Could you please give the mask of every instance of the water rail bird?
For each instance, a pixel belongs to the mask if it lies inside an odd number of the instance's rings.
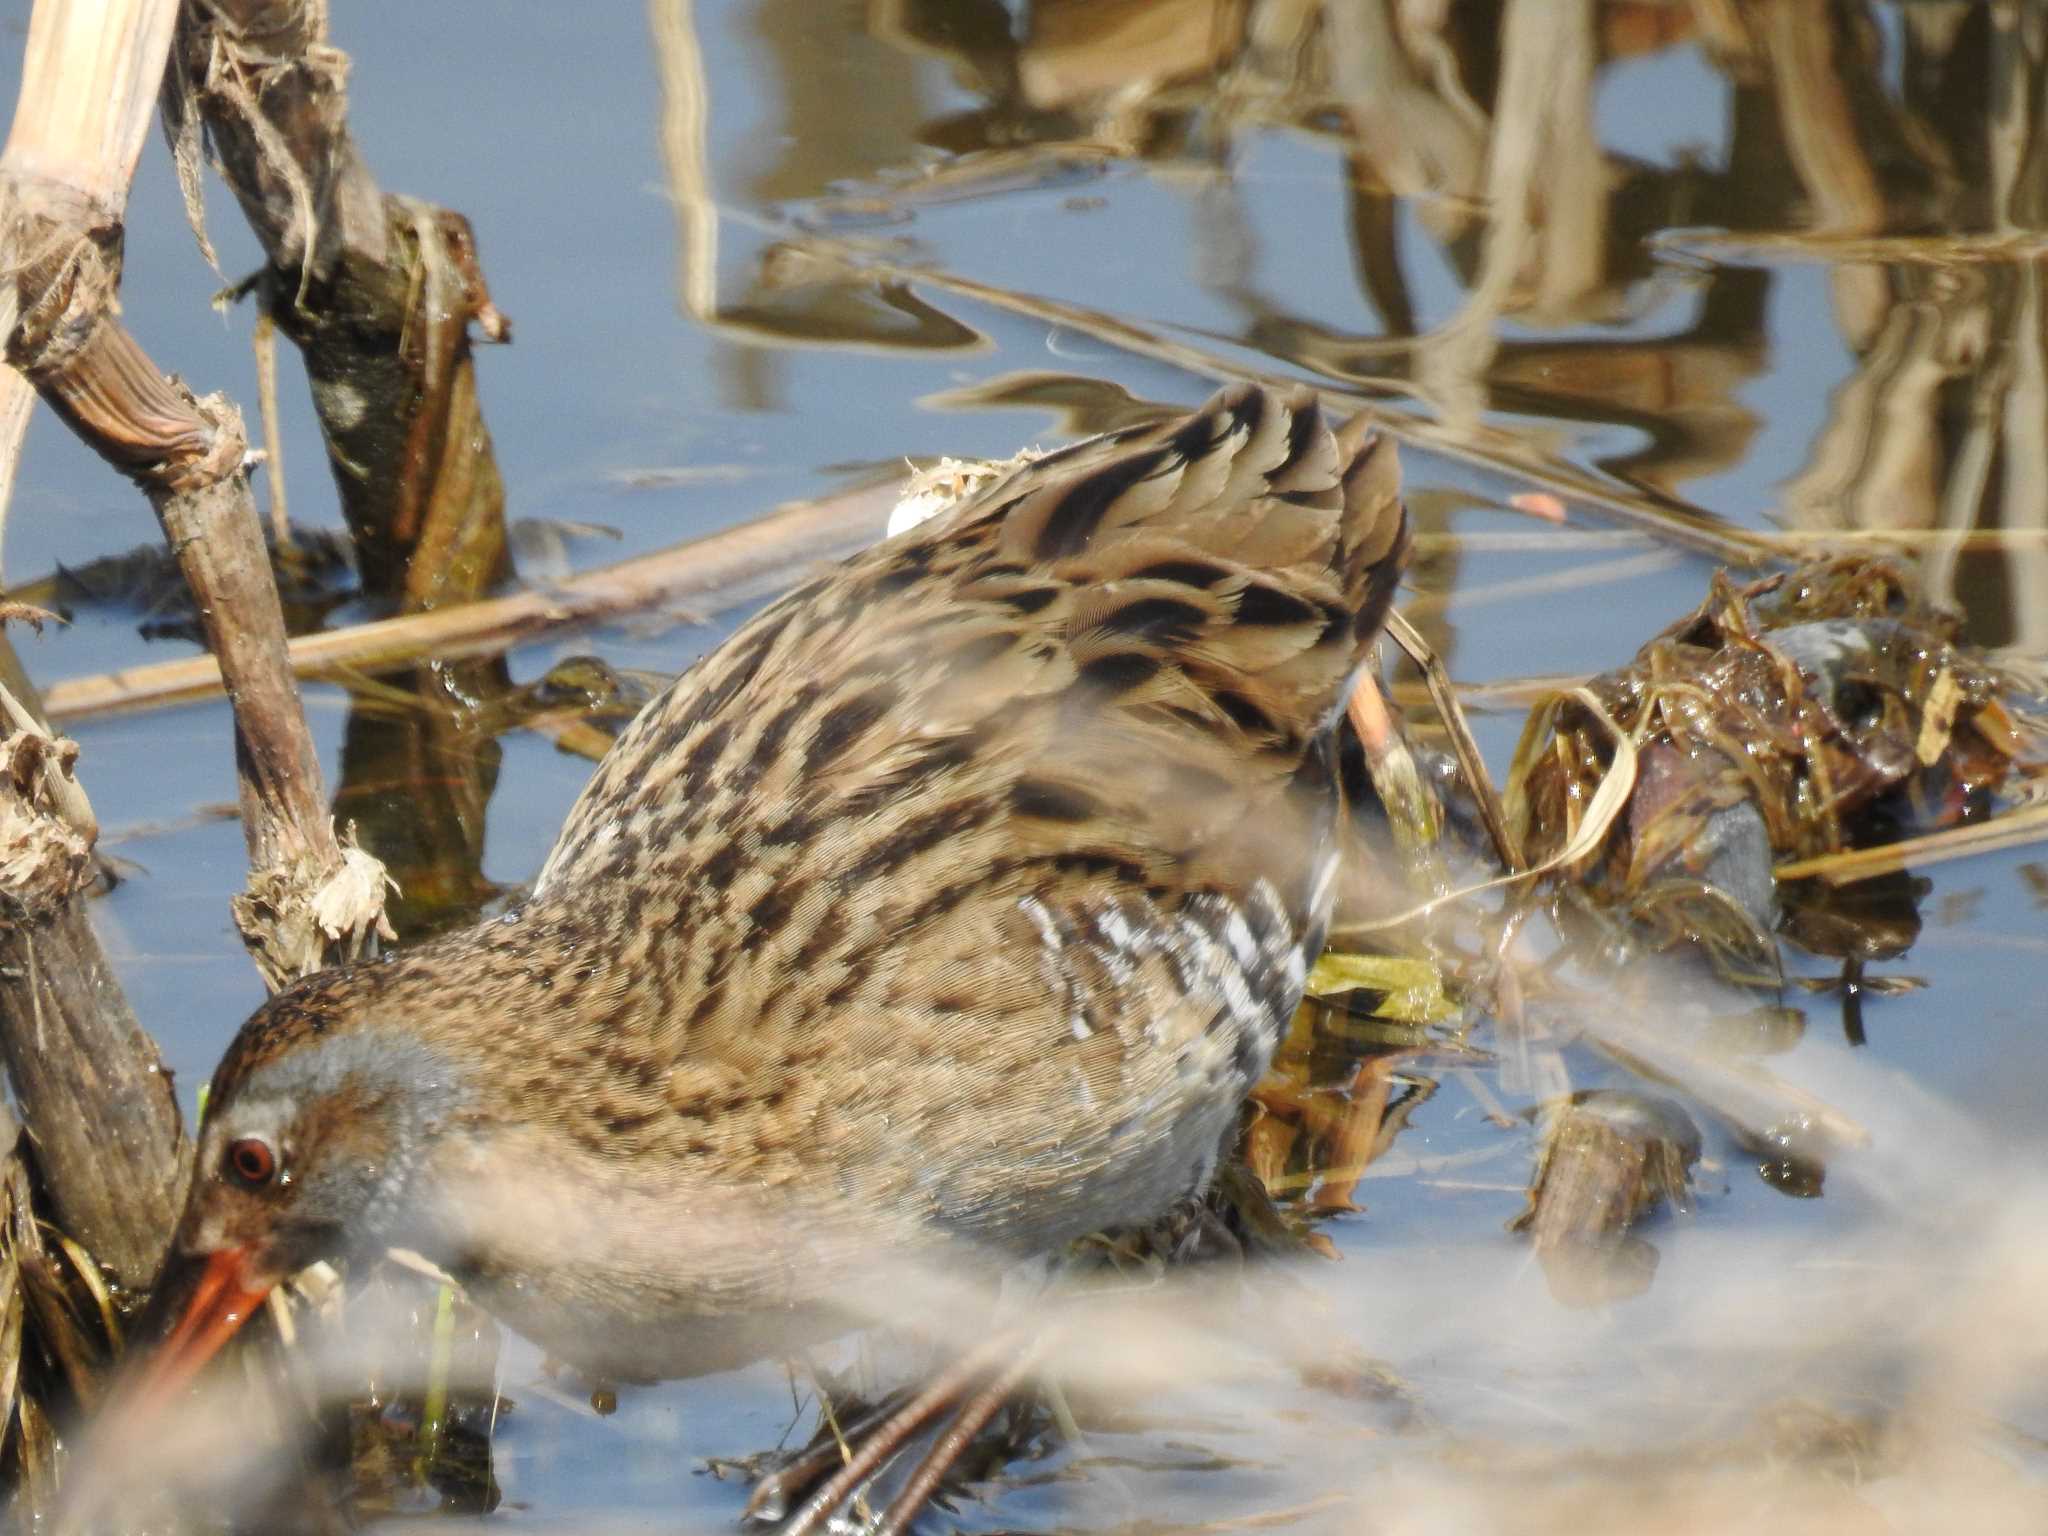
[[[1328,920],[1337,862],[1337,731],[1403,566],[1408,541],[1393,446],[1357,420],[1332,430],[1311,393],[1239,386],[1181,417],[1094,438],[1020,464],[943,514],[834,568],[767,606],[646,708],[597,768],[525,902],[462,931],[300,982],[267,1001],[239,1031],[213,1080],[191,1189],[161,1287],[167,1323],[141,1390],[160,1403],[198,1370],[274,1285],[311,1261],[405,1246],[437,1263],[495,1315],[560,1358],[610,1380],[700,1374],[773,1349],[825,1315],[870,1260],[1043,1253],[1101,1228],[1147,1221],[1200,1189],[1298,1001]]]

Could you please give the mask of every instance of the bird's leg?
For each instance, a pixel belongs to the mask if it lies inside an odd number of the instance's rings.
[[[1172,1264],[1179,1266],[1195,1262],[1207,1250],[1213,1250],[1221,1260],[1242,1264],[1246,1256],[1244,1244],[1231,1229],[1226,1219],[1204,1196],[1195,1202],[1186,1230],[1179,1234],[1172,1248]]]
[[[885,1512],[873,1536],[902,1536],[950,1469],[960,1460],[979,1433],[1010,1398],[1047,1344],[1050,1329],[1041,1331],[1017,1350],[1010,1363],[964,1404]]]
[[[992,1379],[1002,1388],[990,1406],[930,1474],[932,1487],[958,1457],[975,1430],[988,1422],[1042,1347],[1042,1335],[1024,1328],[1002,1330],[932,1379],[862,1439],[849,1460],[811,1496],[783,1528],[780,1536],[812,1536],[869,1476],[926,1424],[959,1400],[1000,1361],[1010,1360]],[[889,1517],[906,1522],[931,1491],[927,1486],[908,1509],[902,1508],[910,1488],[890,1506]],[[912,1478],[913,1487],[923,1483],[933,1458],[954,1441],[950,1430]],[[978,1410],[982,1394],[975,1395],[961,1417]]]
[[[742,1520],[752,1523],[772,1523],[785,1517],[793,1501],[848,1457],[848,1447],[862,1443],[904,1405],[910,1393],[900,1389],[883,1397],[874,1407],[838,1428],[838,1432],[799,1452],[788,1461],[756,1480],[742,1513]]]

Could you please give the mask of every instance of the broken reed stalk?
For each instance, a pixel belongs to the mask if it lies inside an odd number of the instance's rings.
[[[0,368],[0,544],[4,544],[4,527],[28,422],[36,400],[34,389],[22,375],[10,368]]]
[[[200,398],[156,368],[118,319],[122,204],[104,180],[62,180],[49,169],[71,163],[73,150],[52,140],[66,118],[40,119],[31,114],[36,102],[134,100],[135,84],[157,79],[168,43],[165,19],[153,10],[128,32],[119,61],[125,92],[98,78],[47,82],[39,72],[66,54],[29,50],[21,103],[0,169],[0,231],[8,282],[0,297],[9,360],[86,443],[145,492],[174,551],[234,703],[239,794],[252,869],[248,891],[234,902],[235,920],[267,980],[275,987],[359,946],[380,921],[382,886],[361,868],[366,856],[342,849],[325,812],[318,761],[285,657],[283,620],[245,469],[248,453],[239,413],[221,396]],[[38,0],[36,20],[66,35],[105,38],[106,7],[69,0]]]
[[[185,5],[164,94],[164,110],[195,230],[206,244],[198,191],[202,146],[232,190],[264,252],[264,266],[245,287],[301,353],[364,590],[379,605],[412,615],[480,599],[511,576],[502,482],[480,404],[470,336],[507,341],[510,327],[490,301],[468,223],[456,212],[380,191],[348,129],[347,57],[327,41],[327,0],[210,0]],[[352,715],[346,724],[333,809],[393,862],[396,931],[412,934],[446,908],[483,897],[482,838],[493,766],[469,741],[466,706],[501,695],[509,683],[497,660],[451,670],[437,657],[411,680],[417,695],[445,706],[392,719]]]
[[[382,903],[373,899],[334,924],[321,895],[348,866],[325,811],[318,760],[285,657],[283,619],[245,468],[247,449],[239,413],[222,396],[198,397],[157,369],[117,319],[119,219],[69,189],[21,176],[0,159],[0,202],[18,312],[7,338],[8,357],[82,440],[145,491],[179,563],[233,701],[240,799],[252,872],[248,891],[234,902],[236,922],[273,987],[324,964],[331,941],[350,951],[376,922]]]
[[[346,56],[326,40],[326,0],[212,0],[183,9],[164,94],[164,111],[197,234],[206,245],[198,198],[201,133],[266,254],[254,287],[267,316],[300,347],[366,590],[410,612],[477,597],[511,574],[503,523],[503,489],[478,401],[468,327],[494,341],[509,340],[509,326],[489,300],[467,221],[452,211],[381,192],[347,130]]]
[[[101,1363],[118,1344],[121,1331],[113,1294],[99,1265],[73,1238],[51,1228],[42,1217],[47,1208],[37,1196],[30,1166],[30,1141],[13,1112],[0,1105],[0,1440],[8,1448],[5,1460],[14,1510],[24,1527],[38,1524],[53,1502],[58,1485],[62,1445],[44,1401],[54,1388],[65,1390],[81,1405],[93,1405],[102,1388]]]
[[[0,745],[0,1025],[0,1045],[57,1223],[132,1288],[148,1284],[165,1246],[181,1190],[187,1153],[173,1087],[154,1042],[137,1021],[98,942],[85,906],[97,824],[72,774],[76,745],[51,735],[35,711],[34,696],[8,642],[0,635],[0,703],[8,715]]]
[[[7,976],[4,1037],[8,1070],[24,1116],[34,1127],[33,1150],[57,1222],[133,1292],[145,1288],[155,1274],[178,1209],[188,1156],[171,1079],[152,1040],[129,1008],[91,926],[83,902],[74,891],[41,910],[11,897],[3,903],[8,925],[0,935],[0,964]],[[41,822],[41,808],[10,793],[0,808],[0,820],[17,827]]]
[[[184,1173],[185,1142],[169,1075],[114,979],[85,909],[96,827],[83,791],[72,776],[76,747],[48,734],[32,688],[0,636],[0,687],[6,701],[0,777],[0,1045],[55,1219],[131,1286],[147,1285],[167,1241]],[[0,335],[26,328],[43,336],[45,354],[75,355],[93,340],[70,301],[85,274],[104,274],[117,253],[120,210],[149,119],[175,13],[175,0],[85,5],[39,0],[31,17],[17,112],[0,167]],[[26,379],[9,370],[0,415],[0,483],[10,490],[31,394]],[[8,1336],[18,1340],[24,1320],[17,1301],[9,1303]],[[35,1457],[26,1465],[34,1503]],[[24,1431],[32,1409],[20,1398]]]

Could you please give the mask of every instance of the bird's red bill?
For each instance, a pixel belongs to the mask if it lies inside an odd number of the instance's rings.
[[[142,1377],[136,1395],[136,1407],[156,1408],[188,1384],[263,1302],[272,1286],[268,1280],[258,1282],[249,1275],[246,1249],[228,1249],[211,1255],[203,1266],[173,1330],[157,1348]]]

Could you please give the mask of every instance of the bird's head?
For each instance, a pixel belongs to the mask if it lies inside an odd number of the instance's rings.
[[[143,1396],[159,1400],[191,1379],[277,1284],[308,1264],[407,1242],[418,1219],[418,1178],[423,1162],[467,1099],[461,1074],[449,1060],[409,1029],[379,1025],[374,987],[351,987],[346,973],[279,995],[246,1023],[215,1076],[199,1133],[192,1182],[142,1333],[161,1340],[143,1373]]]

